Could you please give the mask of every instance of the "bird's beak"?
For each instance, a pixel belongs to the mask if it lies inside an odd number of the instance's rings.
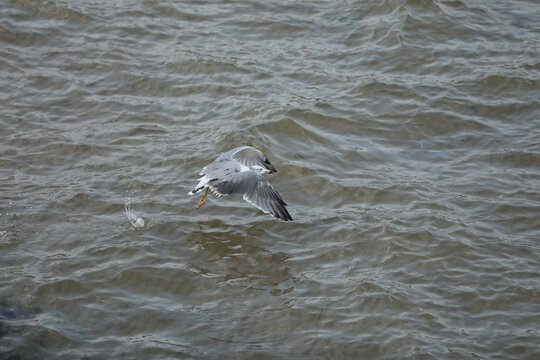
[[[272,170],[268,169],[265,169],[265,172],[268,174],[272,174],[273,173]]]

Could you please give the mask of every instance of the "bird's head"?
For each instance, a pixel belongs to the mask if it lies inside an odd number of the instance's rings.
[[[259,173],[260,174],[272,174],[277,172],[277,170],[270,164],[271,165],[267,167],[267,166],[254,165],[250,166],[250,169]]]

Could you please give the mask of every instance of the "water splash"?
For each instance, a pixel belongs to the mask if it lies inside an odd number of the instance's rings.
[[[129,221],[134,228],[143,228],[145,224],[145,220],[143,218],[137,217],[131,208],[131,198],[127,198],[125,201],[125,212],[127,216]]]

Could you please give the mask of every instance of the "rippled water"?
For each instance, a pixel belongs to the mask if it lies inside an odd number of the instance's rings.
[[[540,7],[536,1],[384,1],[380,2],[198,1],[26,1],[5,1],[0,8],[0,327],[0,359],[252,358],[257,359],[539,359],[540,345]],[[268,178],[287,201],[294,222],[288,224],[263,214],[238,197],[210,198],[200,210],[194,208],[199,199],[185,195],[196,184],[199,170],[220,153],[243,144],[252,145],[264,151],[280,172]]]

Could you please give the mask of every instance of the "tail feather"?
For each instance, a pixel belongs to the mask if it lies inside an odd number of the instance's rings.
[[[188,191],[188,195],[193,195],[201,191],[206,187],[204,186],[201,186],[193,188],[189,193]]]

